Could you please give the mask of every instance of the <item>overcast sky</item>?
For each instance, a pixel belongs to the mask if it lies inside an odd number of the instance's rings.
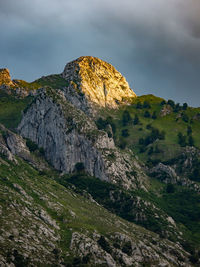
[[[177,102],[187,102],[193,106],[200,106],[200,0],[68,0],[0,0],[0,67],[8,67],[13,78],[23,79],[28,81],[32,81],[44,75],[55,73],[61,73],[66,63],[81,56],[89,55],[98,57],[114,65],[125,77],[137,95],[148,94],[154,94],[169,99],[173,99]]]

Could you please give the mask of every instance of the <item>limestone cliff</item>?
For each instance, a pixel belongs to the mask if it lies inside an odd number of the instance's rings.
[[[105,62],[95,57],[85,56],[87,57],[81,57],[71,62],[66,65],[62,75],[67,81],[69,86],[64,89],[67,98],[74,104],[83,110],[90,108],[95,104],[102,107],[116,108],[120,104],[126,104],[130,102],[136,95],[130,88],[126,80],[112,65]]]
[[[90,175],[115,183],[121,184],[127,188],[145,187],[146,179],[140,167],[136,162],[136,159],[131,158],[130,154],[126,153],[119,153],[115,146],[112,138],[109,138],[106,132],[98,130],[93,120],[82,111],[73,106],[65,97],[64,93],[60,90],[56,91],[50,88],[40,91],[30,107],[24,115],[18,128],[19,132],[22,136],[30,139],[44,149],[46,159],[57,169],[65,173],[70,173],[74,171],[76,163],[83,162],[85,169]],[[131,173],[138,173],[137,177]]]

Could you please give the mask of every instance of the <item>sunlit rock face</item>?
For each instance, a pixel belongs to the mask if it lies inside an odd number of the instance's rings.
[[[85,56],[87,57],[81,57],[67,64],[62,74],[63,78],[67,80],[69,85],[66,89],[66,94],[68,94],[70,99],[73,104],[79,105],[77,99],[76,100],[71,99],[72,93],[77,94],[81,97],[86,99],[90,106],[96,104],[102,107],[117,108],[121,104],[129,103],[136,95],[130,88],[128,83],[124,77],[110,64],[103,61],[95,57]]]
[[[13,86],[14,86],[14,84],[11,79],[9,71],[7,68],[4,68],[0,69],[0,86],[4,85]]]

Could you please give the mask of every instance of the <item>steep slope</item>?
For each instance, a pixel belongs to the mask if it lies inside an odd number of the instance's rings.
[[[159,236],[124,220],[110,213],[93,200],[90,195],[81,196],[77,194],[70,189],[59,185],[51,176],[57,177],[57,173],[43,172],[39,172],[21,159],[12,154],[12,162],[5,157],[0,157],[0,215],[0,230],[1,234],[0,243],[0,266],[96,266],[130,266],[134,265],[139,266],[149,265],[154,266],[192,266],[188,260],[189,254],[182,249],[179,245],[164,239],[160,239]]]
[[[98,130],[93,120],[66,100],[65,96],[62,91],[49,89],[39,91],[37,96],[25,113],[18,127],[18,130],[22,136],[30,139],[44,149],[46,159],[58,170],[68,173],[73,172],[77,163],[83,163],[86,172],[95,177],[115,183],[121,184],[127,188],[144,188],[147,183],[147,179],[136,159],[131,153],[120,153],[115,146],[112,138],[104,131]]]
[[[0,86],[0,123],[5,124],[0,126],[0,180],[2,192],[1,209],[2,230],[0,240],[1,252],[0,265],[13,263],[17,266],[46,265],[61,266],[94,266],[94,264],[108,266],[193,266],[198,266],[200,251],[200,215],[199,211],[200,173],[200,135],[200,109],[174,103],[151,95],[136,97],[123,77],[109,64],[93,57],[82,57],[67,64],[63,73],[44,77],[30,83],[20,80],[15,80],[9,84],[10,78]],[[144,227],[152,232],[134,225],[134,223]]]

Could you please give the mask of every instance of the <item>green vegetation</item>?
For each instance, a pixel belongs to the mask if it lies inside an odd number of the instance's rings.
[[[32,97],[27,97],[22,99],[18,98],[12,95],[9,95],[3,91],[0,91],[0,122],[8,128],[13,130],[16,128],[20,121],[22,116],[22,111],[31,103],[32,99]]]
[[[17,83],[17,87],[21,87],[30,90],[35,90],[41,88],[45,86],[48,86],[54,89],[60,89],[69,85],[67,81],[59,74],[53,74],[55,75],[44,76],[30,83],[22,80],[16,80],[15,82]]]
[[[168,238],[176,238],[174,231],[170,235],[170,230],[165,220],[162,219],[163,211],[175,220],[180,231],[182,231],[185,237],[189,241],[192,246],[197,243],[200,247],[200,198],[198,194],[190,190],[185,187],[171,184],[165,185],[152,179],[153,183],[151,187],[152,188],[150,192],[138,191],[126,191],[117,186],[86,175],[83,173],[81,174],[67,175],[58,181],[62,184],[67,187],[71,184],[75,185],[75,192],[81,194],[86,191],[99,203],[105,207],[105,208],[127,220],[138,224],[145,227],[150,230],[160,234],[161,236],[166,237],[168,232]],[[155,212],[151,206],[145,209],[144,201],[147,201],[155,205],[159,210],[160,214],[159,218],[155,218]],[[138,220],[137,214],[143,211],[148,220]],[[137,196],[141,197],[140,209],[136,204]]]
[[[30,151],[33,152],[38,149],[37,143],[36,145],[33,141],[32,141],[29,139],[27,139],[26,142],[26,144]]]
[[[113,110],[107,109],[101,116],[102,120],[106,120],[106,117],[111,117],[112,122],[115,126],[114,138],[115,142],[120,148],[125,149],[128,142],[129,146],[139,157],[143,161],[147,162],[149,159],[154,160],[163,161],[168,160],[177,156],[180,154],[184,146],[195,146],[200,149],[200,135],[198,134],[200,130],[200,108],[191,108],[185,103],[182,107],[178,102],[177,104],[172,100],[165,101],[164,99],[150,95],[146,95],[135,98],[130,106],[123,106],[117,110]],[[124,132],[128,132],[128,136],[124,136]],[[156,136],[156,132],[160,134],[162,137]],[[153,147],[149,153],[149,145]],[[182,134],[180,142],[179,132]],[[183,139],[182,136],[185,136],[185,143]],[[153,134],[151,129],[155,129]],[[146,141],[142,143],[142,139]]]
[[[41,207],[50,213],[60,227],[61,241],[59,245],[65,253],[69,248],[69,244],[71,237],[71,228],[75,230],[85,229],[85,231],[91,232],[97,229],[101,235],[98,243],[107,253],[112,249],[104,236],[120,229],[115,225],[107,221],[107,216],[114,216],[113,213],[128,221],[133,222],[172,240],[180,241],[169,226],[164,215],[168,214],[174,219],[179,230],[183,232],[183,236],[189,243],[191,248],[200,246],[200,198],[198,194],[190,189],[176,184],[164,184],[161,179],[151,178],[150,192],[138,191],[126,191],[117,186],[86,175],[83,162],[78,162],[75,166],[73,174],[60,177],[57,173],[38,171],[20,160],[20,164],[16,165],[6,161],[6,165],[0,165],[0,184],[12,191],[12,199],[24,205],[19,195],[20,191],[12,185],[18,182],[33,199],[36,208]],[[185,102],[182,106],[172,100],[166,101],[152,95],[137,97],[130,106],[123,106],[115,110],[108,109],[99,114],[95,122],[98,129],[106,131],[109,137],[114,137],[115,144],[122,150],[129,148],[144,162],[151,167],[159,162],[167,163],[172,162],[182,165],[183,160],[180,156],[185,146],[195,146],[200,149],[200,108],[190,108]],[[20,121],[22,115],[33,101],[33,97],[18,98],[14,95],[9,95],[2,91],[0,95],[0,122],[10,129],[14,130]],[[64,87],[68,84],[60,75],[51,75],[37,80],[31,84],[23,81],[18,81],[20,86],[30,89],[36,89],[43,86],[50,86],[55,89]],[[37,189],[47,196],[49,192],[56,192],[55,202],[59,200],[64,209],[59,213],[49,207],[45,201],[34,192],[31,188]],[[200,162],[198,157],[192,161],[192,169],[187,172],[189,180],[200,183]],[[27,139],[26,144],[31,152],[38,151],[44,156],[44,149],[39,147],[33,142]],[[28,264],[28,259],[23,259],[19,250],[16,250],[16,264]],[[84,199],[90,195],[99,203],[109,211],[109,212]],[[129,242],[123,246],[123,252],[129,255],[132,248]],[[87,257],[83,259],[75,258],[73,263],[77,265],[88,261]],[[5,211],[7,206],[6,197],[1,200]],[[70,219],[70,211],[74,212],[78,218]],[[111,153],[108,158],[115,161],[115,155]],[[151,205],[157,208],[157,218]],[[55,249],[54,253],[57,257],[59,252]],[[150,203],[150,206],[145,206],[145,201]],[[195,261],[196,253],[190,261]],[[141,219],[144,213],[147,220]],[[67,109],[68,119],[70,125],[70,117]],[[140,197],[140,207],[138,203],[138,197]],[[91,204],[93,209],[91,214]],[[100,216],[102,220],[98,221]]]

